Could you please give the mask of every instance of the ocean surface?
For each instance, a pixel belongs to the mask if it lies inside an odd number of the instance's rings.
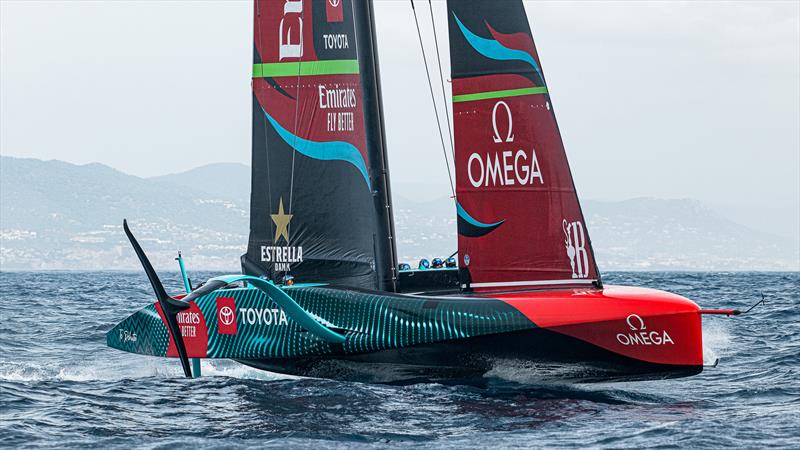
[[[203,378],[184,379],[178,361],[128,354],[105,347],[105,333],[116,323],[153,300],[145,275],[137,272],[0,272],[0,446],[41,448],[92,447],[135,447],[158,448],[189,447],[299,447],[303,448],[412,446],[421,447],[564,447],[800,447],[800,273],[609,273],[605,283],[657,287],[684,295],[709,308],[743,308],[757,301],[763,291],[768,303],[740,317],[706,316],[704,324],[705,361],[721,360],[716,368],[707,368],[701,375],[677,380],[585,385],[533,385],[530,370],[511,361],[492,370],[495,380],[485,388],[424,384],[400,387],[297,378],[257,371],[229,361],[203,362]],[[170,292],[181,292],[178,274],[162,273],[162,277]],[[193,273],[196,280],[213,275]]]

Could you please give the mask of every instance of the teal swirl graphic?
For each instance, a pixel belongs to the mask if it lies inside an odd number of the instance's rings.
[[[492,223],[485,223],[478,220],[469,214],[462,206],[460,202],[456,202],[457,212],[457,221],[458,233],[467,237],[481,237],[493,231],[505,222],[505,219]]]
[[[532,66],[542,80],[544,80],[540,68],[531,54],[521,50],[509,48],[494,39],[488,39],[477,35],[467,28],[453,12],[453,15],[462,33],[468,42],[477,52],[486,57],[491,59],[503,61],[512,60],[524,61]]]
[[[368,172],[365,161],[361,153],[354,145],[347,142],[340,141],[318,142],[305,139],[295,135],[283,127],[262,108],[267,119],[279,135],[287,144],[300,153],[310,158],[325,161],[335,160],[348,162],[357,168],[362,175],[369,189],[371,190],[371,185]]]

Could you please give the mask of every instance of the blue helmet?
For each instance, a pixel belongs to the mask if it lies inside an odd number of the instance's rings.
[[[432,268],[442,268],[444,265],[444,261],[440,258],[434,258],[432,261]]]
[[[457,267],[457,263],[455,258],[453,257],[448,257],[446,261],[446,267],[451,268]]]
[[[408,271],[412,270],[410,264],[406,263],[400,263],[398,267],[400,271]]]
[[[426,259],[424,258],[419,261],[419,269],[429,269],[430,267],[430,262]]]

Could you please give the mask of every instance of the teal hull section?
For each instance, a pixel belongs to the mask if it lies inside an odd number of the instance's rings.
[[[221,289],[191,301],[192,307],[177,318],[190,357],[242,359],[286,359],[316,356],[355,355],[536,328],[534,324],[520,312],[497,299],[436,297],[393,294],[315,286],[307,287],[281,288],[300,308],[321,325],[344,338],[340,343],[325,340],[294,319],[267,292],[254,288]],[[157,305],[149,305],[121,322],[107,333],[107,346],[129,352],[157,356],[176,356],[174,347]]]

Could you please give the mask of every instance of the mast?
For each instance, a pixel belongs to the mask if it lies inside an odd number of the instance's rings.
[[[361,78],[365,107],[365,124],[367,145],[377,157],[371,159],[372,184],[374,189],[373,198],[377,215],[376,258],[376,268],[379,290],[388,291],[397,291],[397,262],[395,234],[388,162],[386,147],[385,129],[375,26],[373,0],[364,0],[357,2],[362,6],[354,8],[354,21],[357,31],[357,48],[361,62]]]

